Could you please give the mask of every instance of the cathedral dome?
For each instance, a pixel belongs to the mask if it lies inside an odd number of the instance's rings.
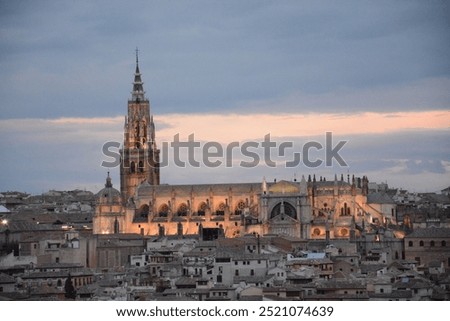
[[[108,171],[108,177],[107,175],[105,187],[96,194],[96,199],[97,203],[102,204],[120,204],[121,202],[121,194],[117,189],[113,188],[112,182]]]

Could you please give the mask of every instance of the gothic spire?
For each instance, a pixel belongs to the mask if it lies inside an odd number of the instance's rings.
[[[143,87],[143,84],[140,71],[139,68],[139,62],[138,53],[139,51],[137,47],[136,50],[136,68],[134,78],[132,96],[132,101],[141,101],[145,100],[144,94],[145,94]]]

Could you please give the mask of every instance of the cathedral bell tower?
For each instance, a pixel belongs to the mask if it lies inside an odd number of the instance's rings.
[[[155,127],[153,121],[153,117],[150,112],[150,102],[145,96],[141,74],[139,69],[138,50],[136,50],[136,68],[134,76],[133,89],[131,93],[131,98],[128,102],[128,114],[125,118],[124,131],[124,142],[120,151],[121,155],[121,163],[120,174],[122,199],[125,205],[134,195],[137,187],[142,183],[146,181],[152,185],[159,185],[160,180],[159,163],[159,150],[156,145],[155,138]]]

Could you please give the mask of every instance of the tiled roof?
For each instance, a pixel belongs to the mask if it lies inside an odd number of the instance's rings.
[[[11,276],[4,273],[0,273],[0,284],[2,284],[15,283],[15,278]]]
[[[411,233],[407,235],[406,234],[406,238],[450,238],[450,228],[441,228],[432,227],[428,228],[422,228],[416,229]]]
[[[386,193],[382,193],[376,192],[378,193],[371,193],[367,195],[367,203],[370,204],[395,204],[395,203],[391,197],[387,194]]]
[[[355,281],[336,279],[337,280],[332,279],[322,282],[318,283],[317,288],[318,289],[366,289],[366,285],[361,282]]]
[[[150,196],[153,194],[153,190],[158,196],[167,195],[171,195],[173,191],[179,197],[192,195],[190,194],[194,192],[194,195],[202,195],[207,193],[211,190],[215,195],[225,194],[224,193],[228,194],[231,188],[233,193],[247,193],[252,190],[256,193],[261,192],[261,183],[243,183],[221,184],[207,184],[185,185],[150,185],[144,183],[138,187],[138,196]]]
[[[390,293],[369,293],[369,297],[371,298],[388,299],[392,298],[395,299],[402,299],[400,298],[408,299],[412,298],[412,292],[409,290],[394,290]]]
[[[35,272],[24,274],[20,277],[23,279],[30,279],[49,278],[66,278],[69,274],[69,272],[67,271],[51,271],[49,272]]]
[[[273,278],[273,275],[268,275],[270,276],[235,276],[233,280],[233,283],[236,284],[242,282],[246,282],[244,283],[250,284],[263,283]]]

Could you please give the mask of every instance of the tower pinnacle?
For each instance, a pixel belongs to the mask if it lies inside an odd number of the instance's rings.
[[[133,85],[132,97],[132,101],[141,101],[146,100],[144,96],[145,92],[143,88],[143,82],[141,78],[141,74],[139,68],[139,63],[138,54],[139,50],[140,49],[136,48],[136,66]]]
[[[137,46],[135,52],[136,50],[136,66],[138,66],[138,56],[139,50]]]

